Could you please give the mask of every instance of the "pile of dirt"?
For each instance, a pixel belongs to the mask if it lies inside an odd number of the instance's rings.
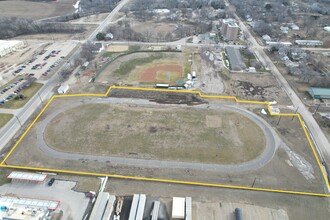
[[[246,96],[250,96],[255,97],[255,96],[260,97],[268,96],[270,92],[266,89],[273,87],[272,85],[268,86],[256,86],[250,82],[237,80],[236,88],[237,87],[239,87],[242,91],[242,95]]]
[[[197,105],[206,103],[208,103],[197,95],[188,93],[181,93],[150,91],[146,91],[128,90],[116,89],[112,89],[110,93],[109,94],[110,97],[129,98],[147,99],[153,102],[155,102],[163,104],[178,104]]]

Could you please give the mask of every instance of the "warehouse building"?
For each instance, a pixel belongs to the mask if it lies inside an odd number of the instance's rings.
[[[23,47],[24,45],[25,44],[21,41],[14,40],[8,41],[4,40],[0,40],[0,57],[2,57],[12,52],[14,52],[18,49]]]
[[[231,47],[226,47],[225,51],[229,59],[229,63],[230,63],[231,70],[237,71],[241,71],[241,70],[246,68],[245,64],[242,59],[240,52],[237,48]]]
[[[312,97],[314,99],[330,99],[330,88],[322,88],[314,87],[310,87],[308,93],[309,91],[309,93]]]
[[[318,40],[296,40],[295,43],[300,46],[322,46],[323,44],[323,42]]]

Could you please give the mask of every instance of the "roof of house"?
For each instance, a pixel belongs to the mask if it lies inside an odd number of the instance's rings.
[[[330,88],[325,88],[313,87],[308,88],[311,90],[314,95],[325,96],[330,96]]]

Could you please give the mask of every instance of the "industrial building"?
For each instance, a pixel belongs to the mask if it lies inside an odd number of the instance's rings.
[[[313,99],[330,99],[330,88],[322,88],[314,87],[310,87],[308,91],[310,95],[311,95]]]
[[[0,57],[2,57],[8,54],[17,50],[18,49],[23,47],[24,45],[25,44],[21,41],[14,40],[8,41],[4,40],[0,40]]]
[[[235,41],[237,38],[239,30],[239,27],[234,19],[224,19],[222,23],[222,33],[225,40],[231,41]]]
[[[51,211],[53,211],[57,209],[60,203],[59,201],[47,200],[36,199],[20,197],[0,196],[0,220],[44,220],[49,219],[49,215]]]
[[[192,198],[190,197],[173,197],[172,208],[172,214],[171,216],[173,220],[192,220]]]
[[[61,85],[58,89],[58,94],[63,94],[67,93],[67,92],[69,89],[69,85]]]
[[[10,179],[13,183],[16,182],[30,182],[41,183],[45,181],[47,177],[47,175],[45,174],[41,174],[25,172],[20,172],[12,171],[7,178]]]
[[[237,71],[241,71],[241,70],[246,68],[245,64],[242,59],[240,52],[237,48],[231,47],[226,47],[225,51],[229,60],[230,65],[231,69],[232,70]]]
[[[295,43],[300,46],[322,46],[323,44],[323,42],[318,40],[296,40]]]
[[[27,220],[25,219],[32,220],[46,220],[50,212],[47,208],[43,207],[39,207],[22,205],[10,203],[2,203],[0,209],[1,207],[0,214],[0,220]]]

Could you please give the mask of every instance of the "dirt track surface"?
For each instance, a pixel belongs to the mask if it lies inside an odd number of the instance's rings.
[[[139,159],[120,157],[86,155],[74,153],[59,152],[49,147],[44,140],[44,133],[47,125],[51,121],[59,114],[64,111],[83,104],[81,102],[71,103],[73,104],[58,109],[47,117],[45,118],[37,129],[37,144],[41,151],[54,158],[76,160],[90,160],[104,162],[110,161],[113,164],[123,164],[131,166],[146,167],[158,167],[174,169],[190,169],[212,171],[226,171],[239,172],[259,169],[268,163],[272,158],[277,148],[279,141],[275,133],[267,123],[249,111],[230,106],[218,105],[210,105],[204,104],[195,107],[201,108],[222,109],[237,112],[244,115],[255,122],[257,124],[263,129],[267,140],[266,148],[260,156],[254,160],[239,164],[231,165],[208,164],[173,161],[150,160],[144,159]],[[146,100],[134,99],[124,99],[108,98],[104,99],[96,98],[90,100],[89,103],[124,103],[144,105],[156,105],[158,104]]]

